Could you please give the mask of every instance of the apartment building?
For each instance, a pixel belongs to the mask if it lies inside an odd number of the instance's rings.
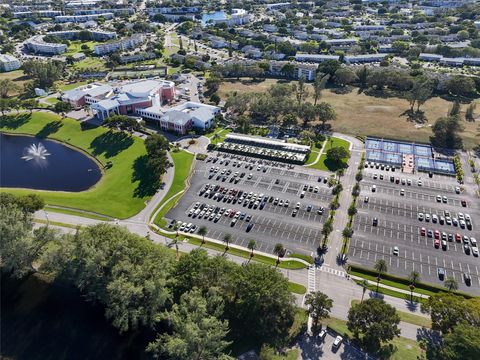
[[[98,14],[80,15],[71,15],[57,16],[55,17],[55,21],[61,23],[70,22],[77,23],[81,23],[99,20],[97,19],[101,17],[107,20],[113,19],[114,18],[114,14],[110,12],[106,12]]]
[[[37,35],[32,37],[25,42],[25,46],[32,52],[38,54],[52,55],[56,55],[61,54],[65,52],[67,48],[67,44],[57,43],[48,43],[43,40],[44,35]]]
[[[21,63],[18,59],[13,56],[6,54],[0,54],[0,71],[3,72],[7,72],[16,70],[20,68],[21,67]]]
[[[320,63],[329,60],[336,60],[338,61],[340,57],[337,55],[314,54],[301,53],[298,53],[294,56],[296,61],[305,62]]]
[[[36,10],[34,11],[23,11],[15,12],[13,13],[13,17],[18,19],[25,18],[39,17],[40,18],[51,18],[62,15],[62,11],[48,10]]]
[[[103,31],[99,30],[92,30],[88,32],[91,34],[92,40],[97,41],[105,41],[117,38],[116,32]],[[69,30],[65,31],[57,31],[46,33],[49,35],[55,36],[62,39],[73,40],[78,40],[79,38],[80,30]]]
[[[380,62],[384,60],[388,55],[389,54],[381,53],[379,54],[372,54],[350,55],[346,55],[344,58],[345,63],[350,64],[367,63],[371,63]]]
[[[135,34],[131,36],[131,37],[115,41],[113,41],[103,44],[99,44],[94,46],[94,53],[100,56],[111,53],[117,51],[122,51],[136,48],[143,44],[145,40],[145,36],[141,34]]]

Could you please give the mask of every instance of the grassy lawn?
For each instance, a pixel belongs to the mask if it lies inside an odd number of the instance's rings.
[[[97,42],[93,41],[88,41],[84,42],[77,40],[79,41],[70,41],[70,44],[67,49],[65,53],[66,55],[70,55],[81,52],[84,52],[81,47],[84,45],[88,46],[90,50],[94,50],[94,45],[98,44]]]
[[[291,282],[290,281],[288,287],[290,292],[301,295],[305,294],[307,290],[303,285],[297,283]]]
[[[342,167],[335,164],[330,163],[327,159],[326,153],[330,148],[337,147],[343,147],[348,150],[350,145],[348,141],[335,137],[331,137],[330,139],[326,140],[326,144],[324,148],[324,151],[321,156],[319,160],[316,164],[309,166],[309,167],[320,170],[326,171],[330,171],[334,172]],[[316,159],[314,155],[312,162]]]
[[[401,337],[395,338],[390,343],[397,347],[397,351],[389,358],[392,360],[417,360],[417,358],[421,353],[421,349],[419,345],[416,341],[408,339]],[[339,319],[333,318],[329,318],[321,322],[326,325],[341,335],[352,339],[352,333],[348,330],[346,321]]]
[[[45,100],[45,102],[46,102],[53,105],[54,104],[55,104],[60,101],[56,98],[54,97],[52,97]]]
[[[67,91],[75,88],[80,86],[88,84],[88,81],[84,80],[86,81],[80,81],[72,83],[63,83],[58,86],[59,90],[63,91]]]
[[[171,186],[164,198],[166,201],[172,197],[176,194],[178,195],[166,204],[162,209],[154,220],[155,224],[163,228],[166,224],[163,218],[166,213],[175,205],[182,195],[177,193],[185,189],[185,182],[190,173],[191,167],[194,157],[194,155],[184,150],[179,150],[181,151],[175,152],[171,151],[170,154],[172,158],[174,165],[174,178]],[[159,207],[162,205],[164,204],[160,204]]]
[[[430,318],[422,316],[417,315],[410,313],[397,310],[397,313],[402,321],[416,325],[423,327],[431,328],[431,322]],[[352,305],[360,303],[360,300],[352,300]]]
[[[127,218],[139,212],[144,206],[145,201],[156,192],[152,187],[151,175],[146,167],[146,151],[142,140],[120,132],[111,132],[101,127],[82,129],[80,123],[72,119],[63,119],[51,113],[35,112],[32,116],[26,115],[2,117],[0,123],[0,130],[9,132],[39,135],[68,143],[85,151],[95,157],[104,164],[110,160],[112,167],[106,170],[100,181],[93,187],[86,191],[77,193],[49,191],[36,191],[25,189],[9,189],[12,193],[21,194],[36,192],[44,198],[47,205],[55,205],[90,211],[118,218]]]
[[[10,96],[14,96],[22,93],[24,84],[30,79],[26,75],[25,77],[23,70],[14,70],[16,71],[4,72],[0,72],[0,81],[3,80],[8,79],[12,81],[17,87],[16,91],[11,91],[7,94]]]
[[[314,260],[311,256],[302,254],[293,253],[289,255],[289,257],[294,258],[298,258],[303,260],[311,264],[313,264]]]
[[[215,144],[222,143],[225,139],[227,134],[231,133],[233,131],[230,129],[225,129],[221,128],[219,129],[209,136],[208,136],[211,141],[211,143],[217,145]],[[214,134],[218,134],[219,137],[217,138],[212,138],[216,135]]]
[[[102,59],[93,57],[86,57],[85,59],[77,62],[72,65],[73,68],[79,70],[87,70],[94,71],[92,70],[102,71],[106,69],[105,64],[105,63]]]
[[[390,138],[402,139],[421,142],[429,142],[429,138],[432,134],[431,129],[428,125],[432,125],[439,117],[445,116],[453,103],[438,97],[430,98],[421,108],[425,113],[428,122],[421,128],[416,128],[414,123],[408,121],[406,117],[401,115],[410,107],[407,100],[395,97],[389,98],[384,98],[365,95],[364,93],[358,93],[356,89],[347,94],[337,94],[328,89],[322,93],[322,100],[332,105],[337,114],[337,120],[330,122],[334,130],[346,134],[367,136],[367,135]],[[258,82],[254,82],[242,78],[240,81],[228,80],[221,84],[219,94],[222,99],[226,99],[228,93],[235,91],[239,93],[250,92],[265,92],[273,84],[279,81],[274,79],[268,79]],[[474,122],[461,121],[465,129],[461,134],[466,148],[473,148],[478,142],[476,135],[478,125]],[[462,118],[467,105],[462,105],[461,114]],[[314,90],[309,85],[310,101]]]

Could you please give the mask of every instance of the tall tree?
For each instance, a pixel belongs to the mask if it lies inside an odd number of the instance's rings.
[[[308,96],[308,90],[306,86],[305,78],[302,75],[299,80],[297,85],[295,89],[295,97],[299,106],[303,103]]]
[[[450,292],[458,289],[458,283],[455,278],[451,277],[447,277],[445,280],[444,285],[446,289]]]
[[[469,122],[473,122],[475,119],[475,114],[476,104],[475,102],[471,102],[468,106],[465,113],[465,120]]]
[[[250,256],[251,259],[254,255],[254,249],[255,251],[257,244],[256,246],[256,241],[252,239],[250,239],[248,243],[247,248],[251,251]]]
[[[419,272],[415,271],[412,271],[409,275],[408,280],[409,278],[410,283],[411,297],[411,302],[413,302],[413,290],[414,290],[416,285],[420,280],[421,277]]]
[[[201,237],[202,235],[202,244],[205,244],[205,236],[208,232],[208,230],[206,226],[201,226],[198,231],[198,233]]]
[[[347,67],[342,67],[338,69],[337,69],[334,76],[335,81],[342,86],[345,86],[354,82],[357,80],[357,76],[354,71]]]
[[[463,143],[462,139],[458,134],[463,130],[463,126],[460,123],[458,116],[451,116],[449,117],[443,117],[438,119],[435,123],[432,128],[433,135],[430,139],[433,145],[439,147],[453,149],[458,149],[463,147]]]
[[[315,106],[320,98],[321,98],[322,92],[325,88],[330,76],[329,74],[324,75],[319,73],[318,72],[313,83],[314,93],[314,104]]]
[[[26,213],[14,202],[6,203],[3,199],[0,208],[0,250],[2,265],[5,270],[14,276],[20,278],[28,274],[36,271],[33,264],[37,260],[42,256],[50,239],[45,234],[46,230],[53,238],[54,232],[46,227],[35,230],[32,235],[32,226],[33,228],[32,218],[30,213]]]
[[[370,74],[370,70],[365,66],[359,68],[356,73],[360,85],[360,89],[364,89],[367,88]]]
[[[224,353],[230,342],[225,340],[228,333],[228,322],[225,320],[220,320],[223,310],[223,301],[213,288],[204,298],[198,289],[194,289],[181,296],[179,304],[174,304],[171,311],[164,316],[172,330],[172,334],[166,333],[162,334],[153,342],[148,345],[147,350],[157,356],[166,355],[171,359],[184,360],[182,359],[202,360],[233,359]]]
[[[313,321],[313,328],[317,330],[318,324],[321,320],[329,317],[329,314],[333,305],[333,300],[331,299],[325,294],[319,291],[317,291],[312,293],[308,293],[305,298],[305,305],[307,306],[307,310]]]
[[[223,240],[225,243],[226,244],[225,251],[228,251],[229,249],[229,245],[232,239],[232,235],[230,233],[226,233],[223,238]]]
[[[362,286],[362,295],[361,302],[363,302],[365,293],[368,288],[369,283],[368,280],[364,279],[364,281],[363,279],[360,285]]]
[[[65,118],[67,112],[71,111],[73,109],[71,104],[67,102],[60,101],[54,104],[53,110],[58,114],[61,114],[63,120],[64,117]]]
[[[378,293],[379,283],[382,275],[388,271],[388,267],[386,261],[382,259],[380,259],[375,263],[374,268],[377,272],[378,273],[377,278],[377,290],[376,290]]]
[[[338,166],[345,163],[347,161],[345,161],[350,155],[349,151],[343,147],[335,147],[328,149],[326,155],[327,161],[328,161]]]
[[[466,323],[462,323],[453,328],[452,332],[446,335],[443,340],[443,345],[440,352],[443,359],[446,360],[453,360],[476,359],[479,357],[480,351],[480,343],[479,328]]]
[[[415,103],[417,103],[417,112],[419,112],[420,106],[424,104],[431,96],[433,92],[433,82],[429,79],[419,79],[414,81],[412,88],[406,93],[406,97],[410,104],[410,112],[414,110]]]
[[[326,123],[330,121],[332,121],[336,119],[336,113],[333,107],[329,104],[325,102],[322,102],[314,106],[314,110],[315,116],[321,123],[322,128],[326,130]]]
[[[169,148],[169,142],[164,136],[156,134],[151,134],[146,138],[145,143],[148,158],[147,163],[148,167],[156,174],[160,177],[165,173],[170,166],[172,166],[171,162],[168,160],[167,151]]]
[[[18,87],[12,80],[8,79],[4,79],[0,80],[0,98],[4,98],[8,97],[8,94],[19,89]]]
[[[364,301],[358,304],[354,304],[349,310],[348,315],[347,327],[353,334],[355,338],[361,340],[368,350],[378,350],[383,342],[391,341],[395,337],[400,336],[400,330],[398,327],[400,320],[395,308],[380,299],[372,298]]]
[[[280,263],[280,256],[283,256],[284,250],[285,250],[283,244],[279,243],[277,243],[274,247],[273,253],[276,255],[277,255],[276,268]]]

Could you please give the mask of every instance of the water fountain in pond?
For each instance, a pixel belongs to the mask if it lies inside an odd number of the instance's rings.
[[[38,143],[38,145],[32,144],[28,147],[25,148],[24,152],[24,156],[20,157],[23,159],[27,161],[31,161],[32,160],[39,164],[45,163],[46,161],[46,157],[50,155],[51,155],[43,145],[42,143]]]

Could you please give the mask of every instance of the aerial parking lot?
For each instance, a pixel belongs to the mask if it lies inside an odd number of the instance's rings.
[[[206,226],[208,230],[207,237],[222,240],[226,234],[231,234],[232,242],[245,247],[251,238],[256,241],[258,250],[272,253],[276,243],[281,243],[288,251],[310,255],[316,251],[321,237],[321,229],[328,215],[328,205],[332,198],[331,191],[327,184],[327,173],[311,169],[248,157],[212,152],[205,161],[197,161],[190,187],[176,206],[167,213],[166,217],[172,227],[176,223],[181,231],[195,233],[202,226]]]
[[[419,271],[422,281],[441,285],[447,276],[457,279],[460,290],[480,294],[480,260],[478,253],[480,206],[477,199],[457,183],[454,177],[434,174],[431,179],[426,173],[410,174],[378,168],[370,164],[365,168],[358,205],[358,212],[354,220],[354,232],[349,249],[349,262],[358,264],[372,268],[378,259],[386,260],[390,274],[406,277],[412,271]]]

